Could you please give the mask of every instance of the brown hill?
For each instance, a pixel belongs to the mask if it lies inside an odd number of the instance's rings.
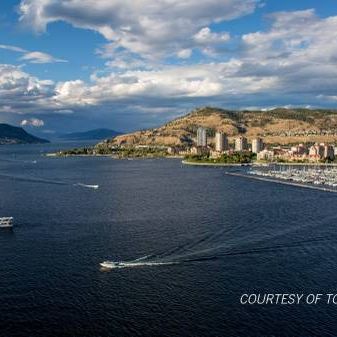
[[[192,143],[195,137],[197,128],[200,126],[207,128],[209,138],[211,142],[216,131],[222,131],[226,133],[231,141],[238,135],[244,135],[249,139],[257,137],[262,137],[267,144],[287,144],[305,142],[326,142],[333,143],[337,141],[337,111],[333,110],[289,109],[280,108],[267,111],[231,111],[218,108],[204,107],[195,110],[185,116],[178,118],[167,123],[160,127],[118,136],[108,141],[108,144],[115,145],[180,145]]]

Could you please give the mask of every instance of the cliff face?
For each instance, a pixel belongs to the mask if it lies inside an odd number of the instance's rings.
[[[30,144],[36,143],[34,144],[41,143],[48,143],[49,141],[34,136],[28,133],[23,129],[19,127],[15,127],[8,124],[0,124],[0,145],[7,144],[25,144],[32,143]]]
[[[190,143],[195,137],[197,128],[201,126],[208,129],[208,134],[211,141],[216,131],[222,131],[226,133],[231,141],[238,135],[243,135],[250,139],[257,137],[262,137],[266,143],[275,143],[284,144],[306,142],[333,142],[337,141],[337,110],[282,109],[276,109],[268,111],[230,111],[217,108],[204,107],[193,111],[187,115],[169,122],[162,126],[157,128],[121,135],[109,140],[107,144],[116,145],[181,145]]]

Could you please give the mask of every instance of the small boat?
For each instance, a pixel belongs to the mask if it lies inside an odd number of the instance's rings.
[[[125,266],[125,264],[121,262],[107,261],[103,261],[105,262],[100,263],[100,265],[102,268],[111,269]]]
[[[9,228],[13,227],[13,217],[0,217],[0,228]]]

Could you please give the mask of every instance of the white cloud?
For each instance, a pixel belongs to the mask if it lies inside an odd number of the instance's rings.
[[[39,52],[35,51],[36,52],[29,52],[20,58],[21,60],[30,62],[31,63],[43,64],[44,63],[50,63],[67,62],[66,60],[54,58],[54,57],[46,53]]]
[[[245,15],[251,14],[261,2],[260,0],[210,0],[206,1],[184,0],[144,0],[140,1],[128,0],[102,0],[98,1],[88,0],[61,0],[57,1],[51,0],[21,0],[19,8],[21,22],[34,29],[38,32],[44,32],[48,24],[58,21],[65,21],[76,27],[94,30],[100,33],[108,40],[114,43],[117,47],[121,47],[149,59],[161,58],[171,55],[176,55],[180,50],[193,48],[196,42],[193,37],[203,28],[213,23],[232,20]],[[226,39],[226,33],[208,33],[212,39],[223,43]]]
[[[194,35],[194,39],[197,43],[202,44],[212,44],[217,43],[226,42],[230,40],[230,34],[226,32],[220,33],[212,32],[210,28],[208,27],[203,27],[198,33]]]
[[[0,44],[0,49],[8,50],[16,52],[24,53],[28,52],[24,49],[16,46],[8,45]]]
[[[178,58],[185,59],[186,59],[190,58],[192,54],[192,50],[190,49],[183,49],[177,52],[177,54]]]
[[[20,125],[22,126],[26,126],[41,127],[45,125],[43,124],[45,124],[43,120],[35,118],[31,118],[29,119],[25,119],[21,121]]]
[[[27,61],[31,63],[40,63],[38,64],[50,63],[67,62],[67,60],[60,59],[56,58],[49,54],[43,52],[35,51],[31,52],[20,47],[15,46],[11,45],[6,45],[0,44],[0,49],[4,49],[7,50],[24,54],[20,59],[20,60]]]
[[[12,65],[0,64],[0,109],[6,107],[7,112],[20,113],[24,113],[35,112],[35,110],[40,110],[47,106],[46,102],[50,97],[54,95],[54,82],[49,80],[41,80],[23,71],[18,67]]]
[[[168,66],[155,70],[130,70],[120,73],[113,73],[102,76],[95,74],[92,75],[90,84],[80,81],[70,81],[59,83],[56,87],[56,94],[54,98],[56,102],[82,106],[103,104],[109,102],[129,102],[133,104],[138,101],[142,101],[146,100],[148,103],[162,99],[170,99],[179,100],[200,98],[229,97],[232,95],[247,94],[251,94],[265,90],[270,90],[277,85],[277,78],[273,77],[260,77],[256,76],[236,77],[236,73],[240,70],[241,63],[235,61],[231,61],[226,63],[195,65],[175,66]]]
[[[212,31],[208,25],[208,20],[203,20],[187,29],[190,42],[186,37],[185,32],[163,40],[161,30],[157,37],[153,34],[151,39],[147,39],[149,32],[135,29],[135,19],[129,18],[120,21],[121,11],[120,7],[115,14],[118,22],[105,31],[105,35],[114,34],[127,36],[126,42],[133,36],[143,51],[157,50],[164,42],[169,41],[168,47],[175,55],[186,59],[181,64],[165,65],[158,61],[148,60],[135,52],[133,44],[128,50],[120,49],[120,40],[112,41],[100,50],[101,56],[106,57],[114,53],[115,58],[106,60],[107,68],[95,71],[89,81],[77,80],[56,82],[41,80],[23,71],[18,67],[7,65],[0,65],[0,110],[7,113],[48,114],[58,114],[58,118],[71,118],[71,112],[76,111],[76,117],[85,110],[86,113],[112,115],[121,111],[135,112],[135,114],[158,113],[162,109],[171,115],[188,105],[217,104],[230,107],[255,106],[265,107],[310,105],[316,106],[337,100],[337,45],[331,42],[337,39],[337,17],[318,18],[313,10],[270,14],[270,26],[263,31],[254,32],[235,38],[239,48],[229,58],[228,53],[222,54],[218,46],[231,38],[226,33]],[[188,59],[197,47],[205,53],[217,53],[212,63],[204,59],[198,64],[188,64]],[[70,6],[77,14],[78,8],[78,1],[53,3],[53,7],[47,7],[48,0],[36,4],[50,11]],[[109,4],[104,1],[98,3],[98,18],[96,24],[101,21],[101,6]],[[36,20],[48,19],[45,24],[52,21],[49,14],[42,13]],[[216,21],[217,17],[215,11],[211,21]],[[107,14],[107,23],[111,18],[111,12]],[[190,2],[183,1],[179,4],[183,6]],[[152,11],[144,20],[150,20]],[[24,1],[28,4],[35,1]],[[180,6],[176,0],[175,6]],[[172,47],[176,39],[176,46]],[[164,26],[168,23],[164,20]]]
[[[243,53],[239,56],[242,64],[239,76],[246,76],[254,74],[258,76],[277,76],[279,83],[279,96],[283,93],[292,93],[312,95],[318,95],[326,93],[334,93],[337,86],[337,45],[331,42],[337,40],[337,16],[320,19],[313,9],[301,11],[275,13],[269,16],[273,23],[268,31],[247,34],[242,37],[243,47]]]

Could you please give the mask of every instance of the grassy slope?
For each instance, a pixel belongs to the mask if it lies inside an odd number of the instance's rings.
[[[222,131],[228,134],[231,141],[240,134],[244,135],[249,139],[259,136],[264,138],[265,143],[277,143],[284,144],[304,142],[333,142],[337,141],[337,111],[331,110],[287,109],[277,109],[263,112],[259,111],[244,111],[238,112],[206,107],[197,109],[185,116],[176,119],[158,128],[118,136],[110,141],[111,144],[119,144],[124,143],[131,144],[164,145],[180,145],[195,137],[197,127],[202,126],[209,129],[210,141],[216,130]],[[300,135],[304,131],[313,135]],[[327,131],[333,134],[318,134]]]

